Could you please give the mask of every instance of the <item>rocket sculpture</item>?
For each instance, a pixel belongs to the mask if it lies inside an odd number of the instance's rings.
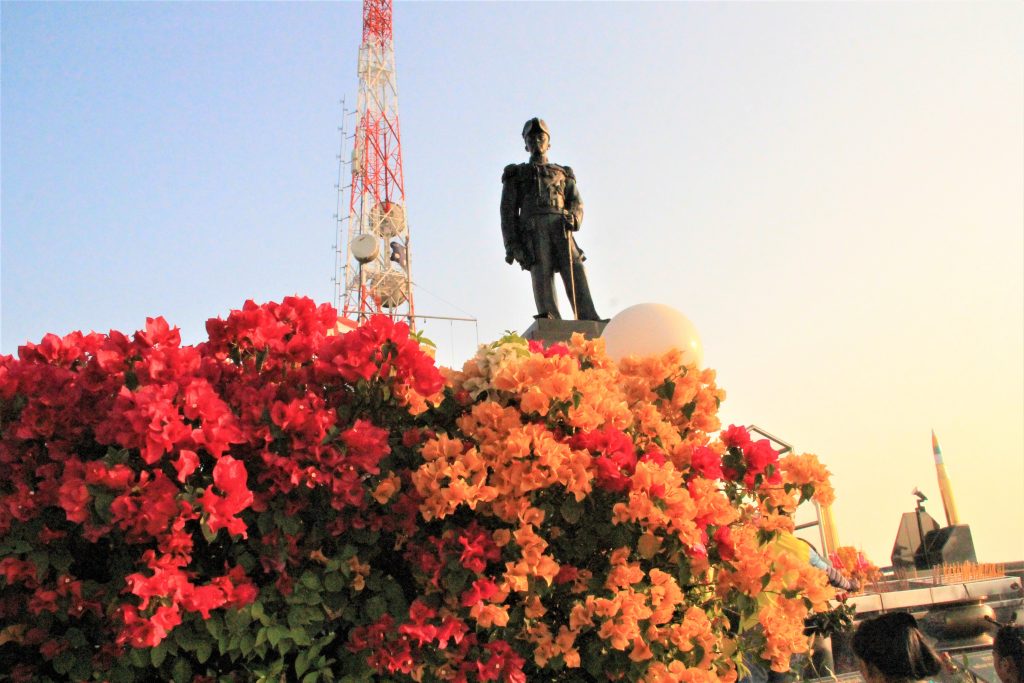
[[[951,483],[947,474],[943,460],[941,450],[937,438],[933,429],[931,434],[933,451],[941,499],[942,501],[948,526],[954,526],[960,523],[954,499]]]

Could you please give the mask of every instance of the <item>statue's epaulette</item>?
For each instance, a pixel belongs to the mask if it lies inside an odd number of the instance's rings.
[[[506,166],[504,169],[502,176],[502,182],[504,183],[514,179],[521,175],[520,168],[527,165],[525,164],[517,164],[513,163]]]
[[[570,167],[552,163],[546,165],[551,168],[559,170],[565,174],[569,179],[575,180],[575,178],[572,170]]]

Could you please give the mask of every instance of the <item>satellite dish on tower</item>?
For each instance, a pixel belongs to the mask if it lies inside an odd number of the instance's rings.
[[[404,209],[402,205],[386,201],[375,204],[370,211],[369,218],[371,230],[384,239],[388,239],[402,235],[406,229],[406,218]]]
[[[375,301],[384,308],[395,308],[405,302],[408,297],[408,280],[405,273],[395,270],[375,271],[370,277],[370,290]]]

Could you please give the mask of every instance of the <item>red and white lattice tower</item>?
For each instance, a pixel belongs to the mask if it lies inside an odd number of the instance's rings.
[[[341,276],[339,309],[342,316],[354,321],[361,321],[372,314],[383,313],[414,325],[409,232],[407,226],[393,41],[392,0],[364,0],[362,40],[358,61],[359,85],[356,126],[353,141],[347,239]]]

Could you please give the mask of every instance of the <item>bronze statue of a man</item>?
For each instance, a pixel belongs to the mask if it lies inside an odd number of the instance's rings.
[[[554,273],[559,272],[577,320],[601,320],[594,307],[583,265],[584,256],[572,236],[582,226],[583,204],[571,168],[547,162],[547,154],[550,144],[549,130],[544,121],[533,117],[525,125],[522,133],[530,159],[529,163],[511,164],[505,167],[502,178],[503,186],[500,210],[502,231],[508,264],[518,262],[523,269],[530,271],[537,310],[536,318],[560,319],[554,291]]]

